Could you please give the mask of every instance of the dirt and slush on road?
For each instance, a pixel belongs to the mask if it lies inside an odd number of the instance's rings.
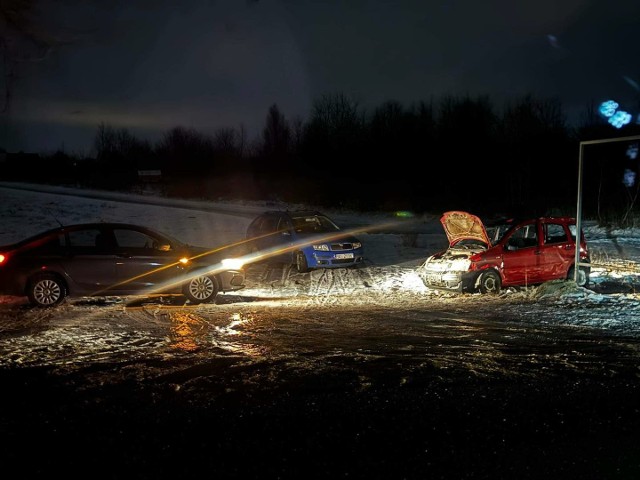
[[[640,361],[639,338],[544,321],[558,313],[558,305],[478,296],[419,298],[400,294],[395,298],[373,297],[365,309],[341,295],[256,298],[229,295],[214,305],[188,306],[163,297],[128,304],[119,299],[81,300],[46,312],[23,305],[2,305],[1,317],[14,319],[13,328],[2,331],[1,402],[2,464],[14,466],[21,475],[112,478],[365,478],[369,479],[488,478],[638,479],[640,475]],[[590,315],[606,314],[592,307]]]

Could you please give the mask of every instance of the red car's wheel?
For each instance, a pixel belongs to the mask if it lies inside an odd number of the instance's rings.
[[[501,288],[501,277],[496,271],[492,270],[487,270],[481,274],[479,281],[479,288],[481,293],[488,294],[496,294],[500,292]]]
[[[586,268],[580,267],[578,271],[577,279],[576,284],[581,287],[587,287],[589,283],[589,273]],[[573,265],[568,271],[567,280],[574,280],[575,272],[575,268]]]

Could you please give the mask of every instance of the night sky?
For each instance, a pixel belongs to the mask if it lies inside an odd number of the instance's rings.
[[[181,126],[209,134],[222,127],[244,127],[250,140],[259,134],[271,105],[276,104],[288,120],[309,118],[312,101],[324,94],[344,93],[358,102],[365,111],[393,99],[408,107],[415,102],[436,100],[443,95],[488,95],[496,108],[523,95],[560,99],[570,122],[578,122],[587,105],[612,98],[637,119],[640,99],[640,1],[636,0],[501,0],[405,1],[371,0],[129,0],[93,1],[64,0],[39,2],[39,18],[68,42],[51,49],[41,58],[20,62],[9,112],[0,117],[0,146],[8,151],[51,152],[61,148],[70,153],[89,153],[99,123],[127,130],[153,143],[172,127]]]

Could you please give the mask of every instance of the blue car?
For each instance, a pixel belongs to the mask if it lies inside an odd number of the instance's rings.
[[[303,273],[319,268],[353,267],[365,261],[362,242],[352,235],[345,233],[328,217],[318,211],[298,211],[268,211],[261,214],[250,223],[247,230],[247,238],[250,249],[259,259],[266,259],[295,265],[298,272]]]

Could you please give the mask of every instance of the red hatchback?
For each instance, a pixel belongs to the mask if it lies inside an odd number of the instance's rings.
[[[488,231],[477,216],[462,211],[451,211],[443,214],[441,221],[449,242],[449,248],[430,256],[417,270],[426,287],[461,292],[498,293],[503,287],[537,285],[547,281],[562,279],[573,280],[575,275],[575,256],[576,220],[569,217],[543,217],[517,221],[509,221]],[[577,282],[578,286],[588,286],[590,272],[588,248],[582,231],[580,237],[580,258]]]

